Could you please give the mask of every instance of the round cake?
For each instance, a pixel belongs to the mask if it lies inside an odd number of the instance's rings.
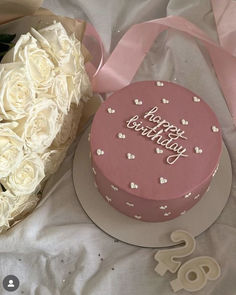
[[[221,133],[218,121],[215,114],[201,98],[190,91],[176,84],[163,81],[145,81],[131,84],[110,96],[100,107],[95,115],[91,128],[90,139],[92,169],[95,177],[95,184],[101,194],[109,204],[124,214],[142,221],[159,222],[170,220],[184,214],[200,200],[204,193],[209,187],[212,178],[216,172],[220,159],[222,144]]]

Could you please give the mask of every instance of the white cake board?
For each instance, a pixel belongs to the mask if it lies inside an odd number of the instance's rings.
[[[100,194],[94,185],[94,180],[89,157],[90,149],[88,139],[89,127],[82,136],[76,150],[73,165],[73,178],[75,190],[79,200],[84,210],[93,222],[102,230],[113,237],[121,241],[134,245],[144,247],[165,247],[175,245],[170,239],[171,232],[178,229],[182,229],[189,232],[195,237],[202,233],[214,223],[221,213],[229,197],[231,188],[232,176],[231,162],[226,148],[224,144],[219,168],[211,184],[210,189],[193,208],[189,210],[183,215],[169,221],[163,222],[145,222],[128,217],[118,211],[108,204]]]

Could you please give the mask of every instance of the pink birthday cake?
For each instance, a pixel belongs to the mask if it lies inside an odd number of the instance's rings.
[[[218,121],[214,113],[202,99],[190,91],[176,84],[162,81],[145,81],[131,84],[110,96],[99,108],[94,118],[91,129],[90,140],[92,169],[95,179],[95,183],[100,193],[109,204],[124,214],[142,221],[159,222],[170,220],[184,214],[198,202],[209,187],[212,179],[217,170],[220,158],[222,145],[221,133]]]

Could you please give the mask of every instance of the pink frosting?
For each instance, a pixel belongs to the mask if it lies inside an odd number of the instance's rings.
[[[218,121],[214,113],[204,101],[192,92],[178,85],[169,82],[159,81],[157,86],[156,81],[146,81],[132,84],[113,94],[101,105],[94,118],[92,126],[90,139],[91,145],[92,164],[98,189],[108,202],[117,209],[127,215],[145,221],[165,221],[176,217],[184,213],[198,202],[210,183],[212,176],[218,165],[221,152],[221,133]],[[134,131],[135,125],[138,130],[143,126],[142,130]],[[157,125],[156,129],[150,129]]]

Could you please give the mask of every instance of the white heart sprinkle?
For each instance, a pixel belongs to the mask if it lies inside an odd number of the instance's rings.
[[[164,83],[160,81],[158,81],[157,80],[156,85],[160,87],[164,86]]]
[[[88,141],[90,141],[90,132],[88,135]]]
[[[137,189],[138,187],[138,185],[133,182],[130,183],[130,188],[133,189]]]
[[[126,138],[125,134],[124,134],[120,132],[121,133],[117,133],[119,134],[117,135],[119,139],[125,139]]]
[[[126,205],[130,207],[134,207],[134,204],[129,202],[126,202]]]
[[[167,183],[167,179],[163,177],[161,177],[159,178],[160,184],[164,184]]]
[[[137,105],[142,105],[142,101],[138,99],[134,99],[134,103]]]
[[[187,120],[183,119],[181,121],[182,125],[188,125],[189,122]]]
[[[139,215],[134,215],[134,218],[139,219],[141,219],[143,217]]]
[[[200,98],[199,98],[195,96],[193,97],[193,101],[197,103],[198,102],[200,102]]]
[[[194,147],[195,153],[200,154],[204,151],[200,148],[198,147],[196,147],[195,148]]]
[[[169,100],[168,100],[164,98],[161,100],[163,104],[168,104],[169,102]]]
[[[198,199],[200,196],[200,194],[199,194],[195,196],[194,199]]]
[[[113,200],[107,196],[105,196],[106,200],[109,202],[111,202]]]
[[[127,153],[127,158],[130,160],[135,159],[135,155],[131,154],[132,153]]]
[[[171,215],[171,212],[167,212],[169,213],[164,213],[164,216],[168,216]]]
[[[183,215],[187,212],[185,210],[181,212],[180,215]]]
[[[163,150],[159,148],[156,148],[156,153],[158,154],[162,154],[163,152]]]
[[[163,205],[165,206],[160,206],[160,209],[163,210],[167,209],[167,205]]]
[[[97,155],[102,156],[100,155],[104,155],[104,151],[100,149],[97,149],[96,153],[97,151]]]
[[[118,188],[112,184],[111,187],[113,190],[118,191]]]
[[[185,198],[189,198],[191,196],[191,192],[187,194],[183,197]]]
[[[115,113],[115,110],[109,107],[107,110],[108,113],[111,114]]]
[[[95,175],[96,175],[96,169],[95,171],[94,167],[92,167],[92,170]]]
[[[209,186],[206,191],[207,192],[209,192],[210,188],[210,186]]]
[[[219,132],[219,128],[215,127],[217,126],[212,126],[212,128],[211,128],[213,132]]]

